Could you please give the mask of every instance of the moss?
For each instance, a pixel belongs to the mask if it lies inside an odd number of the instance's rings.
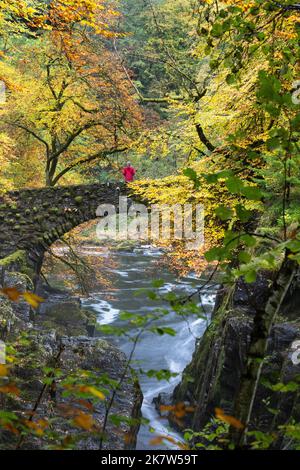
[[[44,241],[46,241],[46,243],[51,243],[51,238],[48,233],[44,233],[43,236]]]
[[[28,265],[27,252],[24,250],[18,250],[3,259],[0,259],[0,267],[4,268],[4,269],[8,270],[12,268],[18,272],[14,273],[19,276],[22,275],[26,276],[27,282],[32,280],[35,274],[33,269]]]
[[[49,212],[53,214],[58,214],[59,213],[59,209],[57,207],[53,207],[49,209]]]
[[[55,330],[60,334],[71,336],[82,335],[87,335],[87,326],[92,320],[79,306],[71,302],[67,303],[58,304],[47,308],[46,311],[39,319],[44,328]]]
[[[82,204],[83,200],[83,197],[82,196],[78,196],[74,198],[75,203],[79,205]]]
[[[0,339],[3,340],[7,337],[7,334],[9,330],[14,324],[16,321],[16,317],[14,313],[10,302],[5,298],[0,296]]]
[[[17,263],[21,265],[23,265],[27,263],[27,254],[25,250],[18,250],[16,251],[10,255],[2,259],[0,259],[0,266],[7,268],[11,265]]]

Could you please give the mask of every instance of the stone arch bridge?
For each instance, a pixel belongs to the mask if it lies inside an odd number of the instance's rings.
[[[92,185],[82,185],[35,189],[26,189],[8,192],[0,197],[0,268],[10,270],[17,270],[24,271],[24,264],[28,269],[33,269],[35,273],[39,272],[43,260],[43,256],[48,247],[75,227],[83,223],[96,218],[96,208],[102,204],[114,204],[118,209],[119,195],[126,196],[126,185],[90,184]]]

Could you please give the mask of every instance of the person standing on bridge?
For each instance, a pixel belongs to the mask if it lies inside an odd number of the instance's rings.
[[[128,183],[133,181],[136,173],[136,171],[134,167],[132,167],[130,162],[127,162],[127,163],[126,167],[123,168],[122,173],[125,179],[125,182]]]

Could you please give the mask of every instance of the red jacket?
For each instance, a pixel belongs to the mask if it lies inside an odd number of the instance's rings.
[[[132,167],[128,167],[128,166],[124,168],[122,172],[126,182],[132,182],[136,173],[136,170]]]

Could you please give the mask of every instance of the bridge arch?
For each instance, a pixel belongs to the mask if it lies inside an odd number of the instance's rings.
[[[97,207],[102,204],[113,204],[118,208],[120,195],[126,196],[127,192],[125,184],[92,184],[90,185],[79,185],[49,188],[27,189],[5,193],[0,199],[0,267],[7,269],[23,270],[21,266],[23,264],[30,267],[37,274],[40,269],[45,251],[56,241],[60,239],[64,234],[83,223],[96,218]]]

